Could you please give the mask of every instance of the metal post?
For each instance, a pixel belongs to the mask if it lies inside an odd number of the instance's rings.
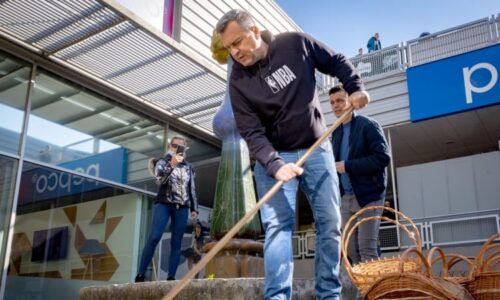
[[[31,102],[37,69],[37,63],[33,64],[28,85],[28,90],[26,95],[25,108],[25,114],[23,122],[20,145],[20,151],[19,153],[20,157],[16,174],[14,193],[12,204],[10,211],[10,221],[7,230],[7,239],[3,264],[3,268],[1,276],[0,291],[0,299],[4,298],[7,273],[10,259],[13,235],[14,235],[14,229],[16,217],[21,178],[24,161],[24,157],[27,134],[30,113],[31,111]]]
[[[391,159],[390,161],[391,179],[392,186],[393,192],[393,197],[394,209],[398,211],[399,211],[397,193],[396,182],[395,177],[394,158],[392,148],[392,141],[391,128],[388,128],[388,138],[387,136],[389,146],[389,150]],[[400,247],[401,247],[401,243],[399,226],[396,226],[398,245]],[[399,215],[395,214],[396,222],[398,222],[398,216]]]

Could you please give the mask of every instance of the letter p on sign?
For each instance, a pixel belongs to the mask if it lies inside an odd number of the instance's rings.
[[[466,68],[468,67],[463,68],[463,73],[465,89],[466,99],[466,103],[469,104],[473,102],[472,96],[472,92],[477,93],[484,93],[490,90],[496,83],[498,78],[498,74],[496,68],[492,65],[488,63],[479,63],[470,68]],[[491,75],[490,81],[485,85],[481,87],[475,86],[471,83],[471,77],[474,72],[479,69],[485,69],[489,71]]]

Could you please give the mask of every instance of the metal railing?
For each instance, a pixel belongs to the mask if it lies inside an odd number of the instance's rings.
[[[500,231],[500,210],[492,210],[494,211],[475,212],[413,220],[420,233],[422,241],[422,248],[429,249],[434,246],[449,246],[466,245],[484,242],[492,235]],[[396,225],[392,225],[387,223],[382,223],[379,232],[379,243],[381,251],[396,251],[414,246],[414,244],[404,231],[398,229]],[[303,259],[315,257],[315,246],[316,236],[314,231],[310,230],[304,231],[295,231],[293,238],[293,253],[295,259]]]
[[[428,231],[429,245],[438,246],[461,245],[482,242],[488,239],[492,235],[500,231],[499,224],[499,213],[490,212],[486,214],[482,214],[466,215],[461,217],[445,218],[438,220],[434,220],[428,221]]]
[[[408,41],[407,43],[407,54],[408,66],[413,66],[437,60],[488,46],[499,41],[496,35],[495,19],[484,18],[480,20],[466,24],[420,38]]]
[[[496,20],[496,34],[497,38],[500,38],[500,14],[498,14]]]
[[[338,83],[338,79],[336,77],[332,77],[328,75],[317,72],[316,73],[316,87],[319,93],[327,93],[329,89],[330,88],[334,86]]]
[[[399,45],[395,45],[390,47],[384,48],[378,51],[374,52],[364,55],[357,56],[350,59],[351,62],[356,68],[362,77],[368,77],[403,69],[403,57],[404,57],[402,49],[404,49]]]
[[[357,69],[361,77],[364,79],[383,74],[388,75],[396,71],[403,71],[409,67],[430,62],[444,58],[464,53],[489,46],[500,42],[500,13],[496,16],[482,19],[455,27],[419,38],[410,40],[406,42],[363,55],[357,56],[349,59]],[[326,93],[328,89],[338,83],[338,79],[317,72],[317,88],[320,93]]]

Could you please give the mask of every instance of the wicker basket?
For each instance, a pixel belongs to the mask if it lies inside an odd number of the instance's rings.
[[[473,295],[475,299],[494,300],[500,299],[500,251],[499,253],[500,244],[496,243],[492,243],[497,239],[500,238],[500,233],[497,233],[488,239],[482,247],[474,262],[475,266],[473,274],[473,279],[467,286],[468,291]]]
[[[416,300],[429,300],[433,299],[454,300],[473,300],[472,296],[468,293],[466,289],[459,284],[440,277],[433,277],[431,271],[430,265],[423,255],[421,251],[414,248],[409,248],[401,256],[401,260],[399,268],[399,273],[392,274],[384,276],[375,282],[366,292],[363,300],[397,299]],[[404,264],[410,253],[416,254],[420,263],[419,268],[423,268],[425,272],[403,272]],[[444,260],[443,267],[444,271],[447,272],[446,260]],[[444,258],[444,253],[439,250],[442,258]]]
[[[396,225],[406,232],[414,244],[414,247],[420,251],[422,250],[420,234],[418,229],[412,221],[403,214],[391,208],[381,206],[365,207],[351,217],[343,229],[341,240],[342,253],[343,259],[347,272],[353,283],[360,291],[363,294],[377,280],[383,275],[400,273],[399,266],[401,261],[400,257],[382,258],[357,264],[352,266],[348,259],[347,248],[352,235],[360,225],[371,220],[375,220],[380,219]],[[397,217],[396,221],[383,216],[378,216],[366,217],[353,224],[354,220],[361,216],[369,210],[387,210],[393,212]],[[403,262],[403,270],[406,272],[414,272],[420,269],[418,260],[408,257]],[[403,221],[408,224],[402,224]]]
[[[442,265],[442,270],[441,277],[446,280],[454,282],[462,285],[466,285],[473,281],[472,273],[474,269],[474,265],[473,258],[467,257],[459,254],[453,253],[446,254],[438,247],[433,247],[429,252],[427,256],[427,262],[431,267],[440,261],[441,261]],[[464,261],[467,266],[467,271],[462,273],[454,272],[450,271],[453,267]],[[439,257],[433,259],[433,255],[438,251]]]

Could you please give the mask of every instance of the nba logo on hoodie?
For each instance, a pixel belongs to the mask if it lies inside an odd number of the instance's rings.
[[[279,68],[269,76],[266,77],[265,80],[268,85],[274,94],[278,93],[281,90],[291,83],[292,81],[296,79],[295,75],[288,66],[284,65],[283,66]]]
[[[268,84],[273,93],[275,93],[279,92],[280,89],[279,89],[277,84],[272,77],[273,76],[269,76],[265,78],[266,83]]]

